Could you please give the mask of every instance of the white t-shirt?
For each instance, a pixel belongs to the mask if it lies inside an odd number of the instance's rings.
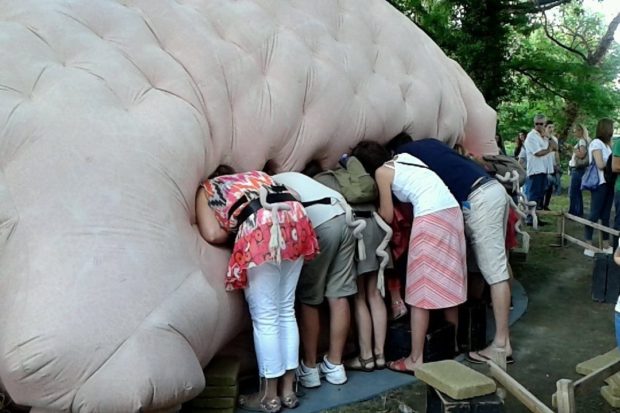
[[[525,148],[524,149],[523,147],[518,156],[518,160],[523,167],[523,168],[527,170],[527,152]]]
[[[528,134],[524,143],[524,147],[526,151],[527,167],[527,175],[530,176],[543,173],[548,174],[548,162],[546,155],[542,156],[535,156],[534,154],[542,150],[547,149],[549,145],[548,140],[542,137],[536,130],[532,130]]]
[[[595,139],[589,144],[588,151],[589,161],[591,164],[594,160],[592,155],[594,150],[600,150],[602,155],[603,161],[607,162],[609,156],[611,155],[612,151],[609,145],[607,145],[599,139]],[[598,170],[599,180],[599,184],[605,183],[604,172],[600,169]]]
[[[420,159],[405,153],[396,156],[393,165],[395,172],[392,184],[392,190],[395,196],[402,202],[410,202],[413,206],[413,212],[416,217],[455,207],[460,207],[458,203],[448,188],[437,174],[428,168],[412,166],[401,163],[402,162],[424,166],[427,166]],[[387,167],[393,167],[388,164]]]
[[[297,172],[285,172],[272,176],[274,181],[279,184],[284,185],[298,193],[302,202],[312,201],[327,197],[340,200],[346,202],[341,194],[305,175]],[[323,204],[316,204],[305,208],[307,214],[311,221],[314,228],[315,228],[335,217],[346,213],[339,203],[335,202],[331,205]]]
[[[581,147],[587,148],[587,143],[586,139],[583,138],[582,137],[574,147],[575,151]],[[573,152],[572,156],[569,162],[569,167],[574,167],[576,163],[576,154]]]
[[[556,163],[556,151],[548,153],[545,157],[544,157],[547,163],[547,173],[549,174],[553,174],[555,169]],[[558,144],[558,140],[556,137],[552,136],[546,139],[551,140],[555,142],[556,146]]]

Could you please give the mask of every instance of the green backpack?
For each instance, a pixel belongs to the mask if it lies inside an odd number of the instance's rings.
[[[351,156],[347,158],[345,167],[319,173],[313,178],[330,187],[343,195],[347,202],[351,204],[357,204],[373,202],[378,198],[378,190],[374,179],[366,171],[361,163],[357,158]],[[339,187],[333,188],[334,179]]]

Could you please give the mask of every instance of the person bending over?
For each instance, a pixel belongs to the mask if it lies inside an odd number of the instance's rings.
[[[235,173],[229,166],[220,166],[214,175],[202,183],[197,193],[196,208],[198,226],[201,236],[208,242],[214,244],[224,244],[231,239],[235,239],[226,275],[226,291],[243,289],[249,308],[252,321],[260,384],[259,393],[247,396],[240,396],[238,404],[247,409],[269,412],[278,412],[282,406],[295,407],[299,404],[293,388],[296,369],[298,365],[299,335],[294,309],[295,290],[304,259],[311,259],[318,253],[318,244],[315,233],[302,205],[291,194],[284,192],[277,193],[277,187],[269,175],[258,171]]]
[[[392,194],[402,202],[412,203],[414,213],[409,244],[405,300],[412,308],[411,322],[412,348],[410,355],[388,364],[390,369],[411,374],[423,363],[423,353],[425,337],[429,322],[429,309],[444,309],[446,319],[456,326],[458,322],[458,305],[466,301],[467,293],[466,276],[467,276],[463,217],[457,201],[439,177],[421,160],[408,154],[400,154],[390,161],[390,154],[384,147],[374,142],[362,141],[353,149],[352,154],[360,160],[367,171],[375,177],[379,191],[379,213],[386,222],[390,223],[394,217]]]

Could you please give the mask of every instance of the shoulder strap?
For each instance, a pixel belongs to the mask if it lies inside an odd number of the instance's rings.
[[[394,162],[401,164],[412,166],[425,169],[430,169],[428,166],[411,163],[399,161],[397,160]]]

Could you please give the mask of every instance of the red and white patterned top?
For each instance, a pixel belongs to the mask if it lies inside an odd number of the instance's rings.
[[[269,247],[272,222],[271,211],[261,209],[240,224],[236,237],[226,276],[226,290],[244,289],[247,284],[247,269],[269,262],[275,262],[276,258]],[[237,206],[229,220],[229,211],[244,195],[251,200],[259,197],[260,187],[276,185],[268,174],[258,171],[253,171],[236,174],[218,176],[202,183],[207,195],[208,204],[214,212],[217,220],[221,227],[228,231],[237,226],[237,217],[249,202]],[[290,206],[290,210],[277,210],[283,242],[280,250],[281,260],[295,260],[301,257],[307,260],[314,258],[319,250],[317,238],[303,207],[299,202],[290,201],[285,203]]]

